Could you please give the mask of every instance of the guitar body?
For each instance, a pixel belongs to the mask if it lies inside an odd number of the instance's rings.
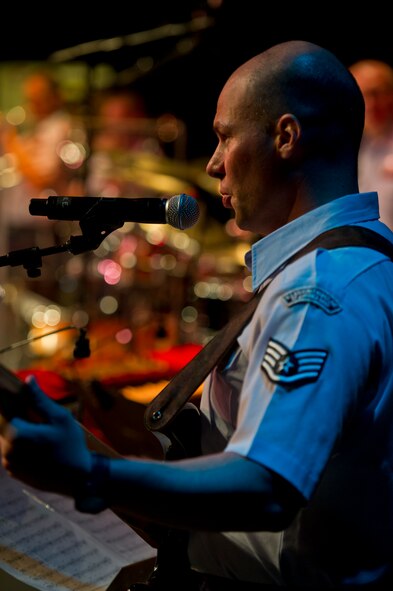
[[[123,456],[133,456],[161,460],[167,460],[178,459],[200,455],[200,414],[197,405],[191,402],[185,404],[165,428],[155,431],[150,430],[145,427],[144,419],[146,412],[145,404],[126,397],[115,388],[110,388],[97,381],[93,381],[82,395],[80,405],[82,409],[80,413],[82,423],[91,431],[100,433],[99,437]]]

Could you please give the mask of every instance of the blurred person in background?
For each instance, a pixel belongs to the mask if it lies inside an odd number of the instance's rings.
[[[365,102],[365,124],[362,143],[359,154],[359,181],[360,191],[378,190],[381,220],[393,230],[393,68],[387,63],[379,60],[365,59],[352,64],[349,69],[354,76],[362,92]]]
[[[86,193],[90,195],[112,197],[131,197],[144,196],[144,193],[151,195],[151,189],[141,186],[130,178],[132,167],[130,156],[141,157],[145,154],[151,154],[159,156],[163,154],[159,141],[152,133],[146,106],[143,96],[138,92],[125,88],[111,88],[106,91],[98,98],[96,107],[97,115],[93,120],[90,143],[90,154],[87,165],[86,186]]]
[[[3,152],[9,156],[15,167],[15,184],[4,191],[2,198],[2,210],[3,222],[8,228],[10,249],[26,248],[32,246],[47,246],[53,238],[54,223],[45,218],[31,216],[28,211],[31,198],[46,198],[51,195],[79,195],[84,185],[79,172],[84,159],[84,130],[67,107],[60,87],[53,73],[42,68],[28,75],[23,81],[22,90],[24,103],[25,119],[19,125],[5,124],[2,130],[2,142]]]

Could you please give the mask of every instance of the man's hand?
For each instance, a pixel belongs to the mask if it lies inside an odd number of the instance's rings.
[[[91,455],[86,445],[85,436],[82,429],[69,410],[52,401],[39,387],[35,379],[31,375],[26,379],[31,395],[31,406],[33,413],[39,417],[40,422],[30,422],[16,417],[6,424],[0,437],[0,447],[2,458],[2,464],[10,475],[36,488],[72,496],[90,472],[91,464]]]

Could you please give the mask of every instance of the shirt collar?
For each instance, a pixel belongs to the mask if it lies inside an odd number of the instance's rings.
[[[376,192],[367,193],[357,193],[338,198],[310,211],[268,235],[252,245],[251,249],[246,255],[246,264],[252,273],[253,290],[257,289],[268,277],[292,255],[318,235],[327,230],[344,225],[379,220],[378,196]]]

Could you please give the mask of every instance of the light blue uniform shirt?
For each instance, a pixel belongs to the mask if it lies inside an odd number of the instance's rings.
[[[288,530],[278,533],[264,532],[246,533],[228,532],[221,534],[191,533],[189,552],[192,564],[202,571],[259,583],[333,585],[366,583],[378,579],[392,558],[393,538],[393,266],[389,258],[374,250],[361,247],[346,247],[332,250],[317,249],[284,268],[269,285],[252,320],[238,339],[239,346],[223,369],[213,371],[206,382],[201,403],[203,426],[202,442],[204,454],[225,450],[242,455],[278,473],[298,489],[309,502]],[[380,232],[393,241],[393,233],[379,221],[377,193],[365,193],[341,197],[306,214],[257,242],[246,259],[251,265],[254,289],[260,287],[270,274],[305,244],[324,231],[341,225],[358,224]]]

